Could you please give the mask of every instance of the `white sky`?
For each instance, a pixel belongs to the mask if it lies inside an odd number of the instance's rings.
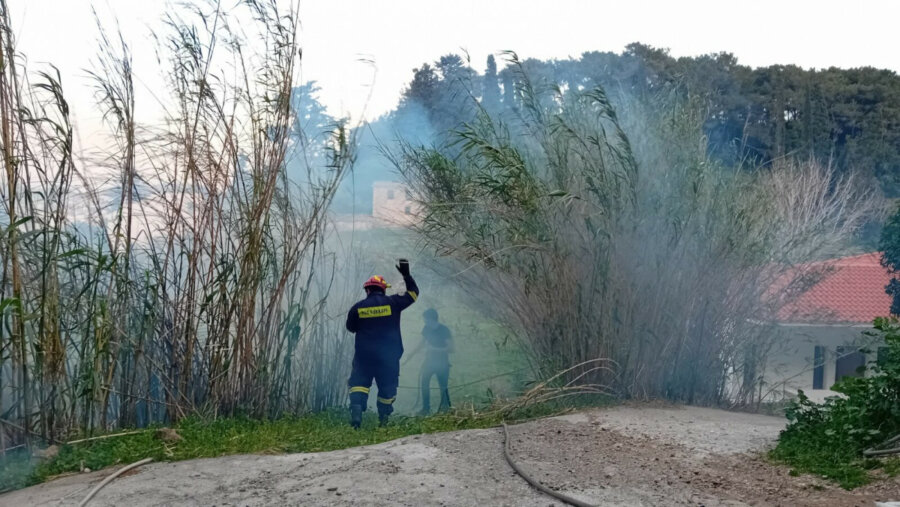
[[[563,58],[591,50],[621,51],[626,44],[636,41],[670,49],[675,57],[723,51],[733,52],[741,63],[756,66],[793,63],[806,68],[871,66],[899,70],[900,1],[769,0],[737,2],[718,0],[643,1],[533,0],[307,0],[301,3],[303,59],[303,80],[317,80],[322,88],[320,99],[333,115],[365,116],[370,119],[393,108],[414,67],[464,47],[471,55],[474,69],[483,72],[486,55],[508,49],[517,51],[522,57]],[[27,55],[33,71],[43,62],[54,62],[62,72],[65,89],[82,129],[98,120],[85,70],[96,51],[97,32],[90,7],[93,3],[102,18],[115,14],[135,55],[139,116],[155,112],[151,93],[163,84],[149,32],[157,27],[168,3],[164,0],[8,0],[19,39],[19,49]],[[361,58],[373,60],[376,67],[360,62]],[[239,0],[222,0],[223,5],[232,6]]]

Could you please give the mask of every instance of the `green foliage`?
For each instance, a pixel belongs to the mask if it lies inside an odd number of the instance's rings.
[[[897,211],[889,218],[883,227],[879,244],[879,248],[883,253],[881,262],[892,274],[900,273],[900,206]],[[891,309],[891,313],[895,315],[900,315],[900,282],[894,277],[885,288],[887,293],[893,297]]]
[[[486,65],[485,73],[483,77],[482,90],[482,103],[485,108],[489,110],[496,110],[500,104],[500,91],[497,73],[497,67],[494,55],[488,55]]]
[[[900,78],[892,71],[872,68],[807,70],[793,65],[777,65],[755,68],[740,65],[732,54],[721,53],[675,58],[666,50],[634,42],[621,53],[590,51],[575,59],[529,60],[522,63],[539,87],[551,87],[624,89],[636,96],[696,96],[707,104],[703,127],[711,154],[728,165],[741,165],[748,161],[767,166],[787,154],[793,153],[833,162],[838,173],[859,169],[878,179],[888,195],[900,195],[900,124],[885,119],[900,117]],[[458,109],[460,90],[451,79],[427,65],[415,71],[412,83],[404,95],[404,105],[418,101],[429,117],[435,119],[439,135],[456,124],[472,120],[473,110]],[[494,112],[501,105],[496,88],[496,75],[503,83],[502,107],[511,112],[523,104],[521,91],[527,89],[516,70],[508,66],[498,72],[489,60],[483,86],[470,86],[468,91],[481,96],[484,107]],[[462,64],[458,58],[453,60],[457,68]],[[444,104],[454,104],[457,108],[446,108]]]
[[[801,471],[818,474],[833,480],[848,489],[867,483],[870,479],[869,470],[883,466],[879,461],[864,458],[862,452],[900,433],[900,325],[894,320],[880,318],[875,321],[875,331],[884,337],[888,349],[881,354],[878,363],[869,365],[870,375],[865,377],[846,377],[832,388],[844,396],[827,398],[823,404],[814,403],[801,391],[798,398],[785,410],[790,423],[780,436],[778,445],[771,453],[771,457],[787,463]],[[897,462],[889,461],[884,464],[886,473],[897,474]]]
[[[900,207],[898,207],[895,213],[888,219],[883,228],[879,245],[879,249],[884,252],[882,260],[883,265],[894,272],[900,272]]]
[[[838,174],[856,171],[878,180],[885,194],[900,196],[900,123],[892,119],[900,118],[900,78],[892,71],[871,68],[806,70],[790,64],[756,68],[740,65],[734,55],[725,52],[676,59],[665,50],[633,42],[621,53],[589,51],[576,58],[545,60],[530,59],[522,62],[537,89],[591,90],[599,86],[608,90],[623,90],[635,97],[692,99],[703,103],[702,130],[708,141],[708,154],[729,167],[769,167],[789,154],[830,163]],[[369,205],[370,182],[391,177],[379,156],[382,143],[401,138],[425,137],[424,144],[444,145],[452,139],[452,131],[473,120],[481,109],[510,119],[529,101],[521,94],[530,88],[516,67],[508,65],[498,70],[494,56],[490,56],[483,76],[476,75],[463,59],[450,55],[416,69],[397,109],[366,127],[378,133],[378,147],[363,145],[356,174],[354,199],[348,195],[340,200],[349,210],[358,198],[366,210]],[[468,97],[480,98],[479,107],[470,107]]]

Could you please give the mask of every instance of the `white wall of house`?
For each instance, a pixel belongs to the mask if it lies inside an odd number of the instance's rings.
[[[762,391],[770,393],[767,402],[795,395],[799,388],[812,399],[821,402],[825,397],[837,395],[829,389],[835,382],[839,347],[869,348],[872,352],[865,357],[866,362],[875,360],[878,346],[884,344],[877,338],[865,335],[864,331],[872,329],[870,325],[833,325],[781,324],[775,327],[775,345],[768,357],[764,377],[766,385]],[[823,347],[823,389],[814,389],[815,364],[814,360],[816,345]]]

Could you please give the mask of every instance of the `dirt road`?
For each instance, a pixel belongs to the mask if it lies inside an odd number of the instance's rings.
[[[570,495],[598,505],[848,505],[872,506],[874,501],[900,500],[900,481],[890,479],[849,493],[813,477],[790,477],[788,468],[772,466],[757,455],[773,443],[784,423],[784,419],[692,407],[657,408],[641,407],[618,407],[535,421],[510,427],[512,450],[515,459],[541,482]],[[90,505],[146,506],[157,505],[249,506],[268,505],[348,505],[537,506],[560,505],[534,490],[513,473],[502,457],[502,429],[489,429],[416,436],[372,446],[324,453],[271,456],[248,455],[149,465],[116,480],[101,491]],[[64,478],[1,496],[0,505],[74,505],[111,470]]]

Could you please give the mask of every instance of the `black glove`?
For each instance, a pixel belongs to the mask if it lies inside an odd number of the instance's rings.
[[[404,278],[410,276],[409,261],[406,259],[399,259],[399,263],[396,268]]]

